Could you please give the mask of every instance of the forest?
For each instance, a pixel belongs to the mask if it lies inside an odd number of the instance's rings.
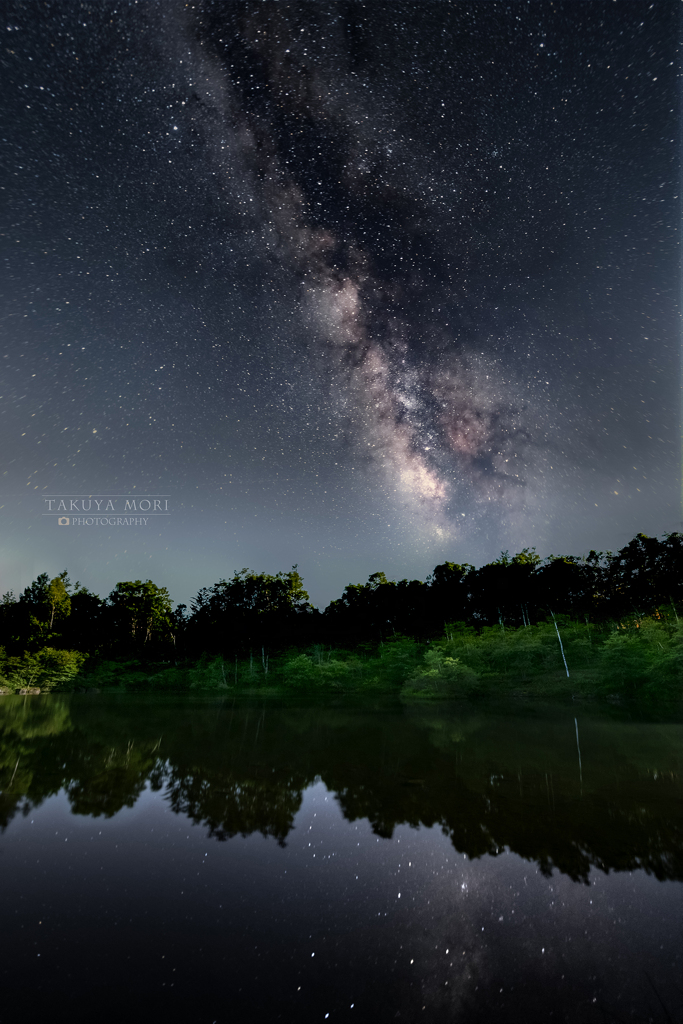
[[[174,605],[167,590],[147,580],[121,582],[103,599],[62,572],[52,579],[44,572],[19,595],[5,594],[0,602],[0,693],[57,690],[125,690],[252,689],[344,691],[395,691],[410,697],[474,696],[490,693],[625,696],[650,696],[680,700],[683,688],[683,533],[670,533],[659,539],[639,534],[617,553],[592,551],[586,556],[551,556],[543,560],[529,548],[479,567],[449,562],[436,566],[427,580],[388,580],[383,572],[373,572],[364,584],[351,584],[322,611],[312,606],[297,567],[273,575],[243,569],[199,591],[190,606]]]

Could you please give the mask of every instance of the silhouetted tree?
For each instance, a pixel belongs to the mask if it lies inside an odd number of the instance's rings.
[[[467,583],[471,619],[479,624],[488,625],[506,621],[512,625],[522,624],[526,614],[524,610],[529,604],[534,602],[535,578],[541,560],[534,549],[524,549],[512,557],[505,550],[497,560],[467,574]]]
[[[550,556],[537,571],[535,593],[536,615],[544,616],[549,609],[576,617],[594,616],[602,613],[604,602],[603,590],[604,560],[603,554],[592,551],[586,560],[571,556]]]
[[[107,616],[113,617],[112,609],[101,598],[84,587],[80,587],[76,584],[77,588],[70,597],[70,615],[61,623],[61,636],[60,641],[65,647],[82,651],[91,654],[97,654],[105,650],[112,641],[112,633],[107,621]]]
[[[269,648],[309,641],[312,637],[310,630],[311,622],[320,614],[309,604],[309,596],[303,586],[303,581],[295,564],[289,572],[280,572],[274,575],[258,573],[246,568],[234,573],[230,580],[222,579],[211,587],[201,589],[192,604],[192,614],[187,624],[187,648],[194,651],[242,653],[252,647]]]
[[[431,632],[433,628],[429,620],[429,585],[417,580],[389,581],[384,572],[376,572],[370,575],[366,584],[347,585],[340,599],[331,602],[324,613],[324,622],[328,638],[344,644],[366,641],[379,641],[389,636],[405,633],[420,636],[426,629]]]
[[[635,611],[644,612],[672,600],[680,600],[683,596],[683,536],[679,534],[668,534],[663,541],[640,533],[610,559],[605,574],[605,591],[611,614],[616,616]]]

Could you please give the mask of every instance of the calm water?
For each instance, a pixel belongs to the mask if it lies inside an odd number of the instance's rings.
[[[77,695],[0,699],[0,1020],[214,1022],[430,1021],[535,1022],[678,1021],[683,1019],[683,727],[679,719],[638,721],[624,709],[516,707],[513,711],[468,707],[240,705],[228,699]]]

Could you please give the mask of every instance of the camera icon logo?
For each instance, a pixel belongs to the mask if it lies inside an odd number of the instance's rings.
[[[59,518],[58,519],[58,525],[62,526],[69,525],[70,521],[68,517],[61,517]]]

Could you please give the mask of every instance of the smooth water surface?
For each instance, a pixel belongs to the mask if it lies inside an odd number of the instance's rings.
[[[0,1020],[237,1022],[242,1021],[669,1021],[683,1016],[683,727],[678,720],[638,720],[622,709],[516,707],[513,711],[457,706],[306,706],[183,697],[72,695],[4,698],[0,701],[0,908]]]

